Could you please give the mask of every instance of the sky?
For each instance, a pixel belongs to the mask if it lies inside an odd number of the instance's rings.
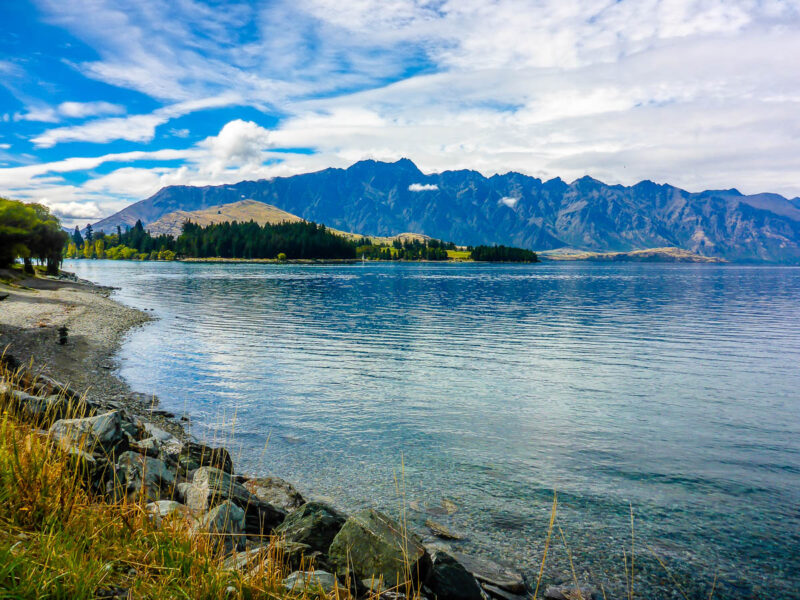
[[[0,0],[0,195],[48,204],[68,226],[98,220],[171,184],[212,185],[341,167],[366,158],[391,161],[407,156],[426,172],[468,168],[488,174],[518,171],[545,179],[556,177],[571,181],[587,174],[608,183],[634,184],[644,178],[693,190],[737,188],[744,193],[773,192],[800,197],[800,0],[279,0],[260,2],[213,0]]]

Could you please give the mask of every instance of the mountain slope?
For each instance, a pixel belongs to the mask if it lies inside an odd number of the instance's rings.
[[[285,222],[297,222],[303,219],[270,205],[251,200],[242,200],[237,202],[194,211],[179,210],[164,215],[154,222],[147,224],[147,228],[152,235],[164,234],[174,236],[180,235],[183,223],[188,220],[196,224],[204,226],[216,223],[237,221],[242,222],[254,221],[262,225],[267,223],[274,224]]]
[[[111,231],[117,224],[132,225],[139,218],[146,224],[176,210],[192,211],[248,199],[264,202],[305,219],[320,222],[337,229],[389,236],[405,231],[415,231],[438,238],[466,244],[501,243],[543,250],[568,246],[594,252],[624,252],[648,248],[674,246],[706,255],[741,261],[800,262],[800,205],[775,194],[742,195],[736,190],[713,190],[694,194],[673,186],[644,181],[632,186],[608,185],[586,176],[569,184],[558,178],[548,181],[512,172],[487,178],[475,171],[461,170],[425,175],[407,158],[393,163],[362,161],[346,169],[330,169],[295,176],[201,188],[186,186],[168,187],[97,224],[94,229]]]

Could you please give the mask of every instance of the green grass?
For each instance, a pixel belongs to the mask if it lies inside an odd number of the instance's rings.
[[[448,258],[452,260],[471,260],[471,252],[464,250],[447,250]]]

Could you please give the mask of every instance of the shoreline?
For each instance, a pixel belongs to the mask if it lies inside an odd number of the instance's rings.
[[[32,374],[43,375],[80,394],[86,393],[86,399],[103,411],[117,411],[121,409],[140,421],[149,430],[151,425],[190,446],[199,441],[186,429],[178,416],[158,409],[158,398],[135,392],[119,375],[119,364],[115,356],[128,332],[153,320],[147,313],[127,306],[109,297],[114,288],[104,287],[66,274],[59,277],[21,279],[10,286],[0,282],[0,291],[8,294],[0,306],[0,354],[7,354],[21,362]],[[452,553],[464,566],[480,583],[486,597],[501,600],[522,600],[531,590],[520,570],[475,556]],[[292,484],[273,477],[260,478],[236,472],[236,481],[249,485],[248,481],[258,486],[271,479],[278,488],[277,497],[300,496]],[[423,547],[433,555],[446,551],[439,543],[453,538],[445,527],[442,535],[434,533],[439,542],[422,543],[422,533],[410,528],[410,536],[419,538],[420,552]],[[63,326],[68,328],[68,342],[64,345],[58,344],[58,329]],[[316,502],[312,493],[306,498],[312,505]],[[557,586],[554,593],[566,588]],[[227,456],[225,447],[219,449]],[[560,598],[548,595],[544,598]]]

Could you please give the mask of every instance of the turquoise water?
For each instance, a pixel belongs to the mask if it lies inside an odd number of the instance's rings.
[[[715,598],[800,598],[800,269],[701,265],[567,264],[513,265],[361,264],[344,266],[242,265],[68,261],[66,268],[96,282],[120,287],[116,297],[133,306],[152,309],[158,320],[132,333],[120,354],[123,375],[137,391],[157,394],[163,408],[190,415],[197,436],[222,441],[237,450],[239,471],[284,476],[312,496],[325,498],[349,510],[369,503],[397,513],[403,487],[410,521],[422,532],[428,517],[466,536],[453,547],[511,562],[533,578],[538,572],[554,490],[559,491],[558,522],[571,549],[578,578],[603,584],[611,597],[625,595],[624,553],[631,554],[630,509],[635,517],[635,589],[639,598],[707,597],[716,576]],[[572,580],[561,536],[552,541],[546,574],[549,582]],[[448,516],[441,499],[454,501],[459,510]]]

